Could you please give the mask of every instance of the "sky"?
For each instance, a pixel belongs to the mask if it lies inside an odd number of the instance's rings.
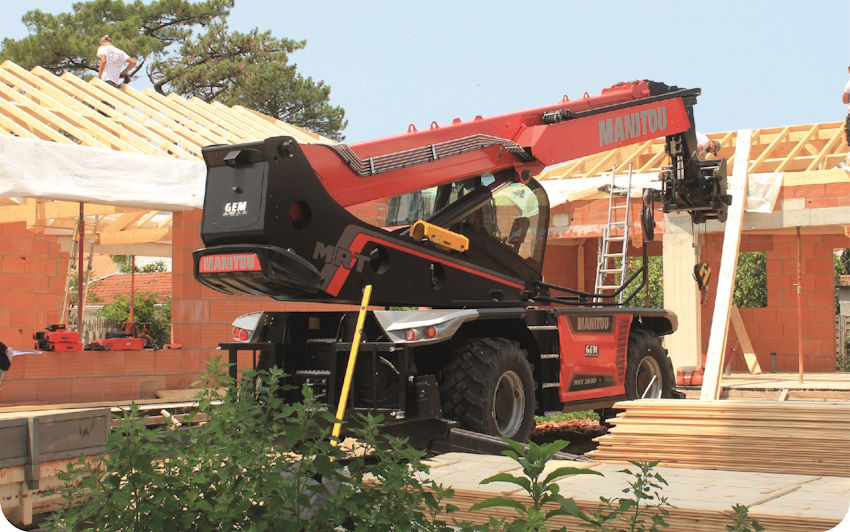
[[[306,40],[306,47],[290,56],[302,74],[331,86],[331,104],[344,107],[349,124],[344,133],[348,143],[403,133],[411,123],[421,130],[434,121],[442,125],[457,117],[463,120],[519,111],[582,96],[585,91],[592,95],[621,80],[648,79],[703,91],[694,110],[697,129],[705,133],[843,120],[847,111],[840,94],[848,79],[850,4],[847,0],[808,1],[716,0],[704,2],[660,1],[627,2],[463,1],[283,1],[237,0],[229,21],[232,30],[269,29],[275,36]],[[27,34],[20,17],[31,8],[54,12],[71,10],[71,0],[48,0],[4,4],[5,15],[0,22],[0,37],[20,38]]]

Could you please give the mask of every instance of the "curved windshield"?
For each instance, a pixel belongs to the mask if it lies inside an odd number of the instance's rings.
[[[542,188],[534,182],[536,189],[528,185],[517,182],[511,182],[494,187],[489,198],[472,210],[468,211],[460,222],[449,228],[471,238],[481,234],[507,247],[522,258],[534,261],[538,264],[542,263],[546,235],[548,227],[548,200]]]
[[[409,226],[421,218],[466,236],[472,241],[483,237],[507,247],[522,258],[538,265],[542,263],[549,218],[548,199],[542,187],[534,180],[524,184],[486,174],[477,177],[439,186],[431,187],[397,196],[349,207],[350,212],[370,224],[389,229]]]

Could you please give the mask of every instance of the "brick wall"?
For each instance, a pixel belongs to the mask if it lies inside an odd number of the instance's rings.
[[[34,332],[59,321],[59,313],[62,302],[68,254],[61,251],[55,237],[28,231],[24,222],[0,224],[0,340],[17,349],[31,349],[33,344],[32,336]]]
[[[776,371],[798,371],[798,330],[796,286],[797,266],[796,235],[743,235],[740,251],[762,251],[766,252],[767,278],[767,306],[763,308],[741,308],[740,312],[762,370],[768,372],[771,367],[771,353],[776,353]],[[835,309],[832,253],[834,249],[850,245],[847,238],[837,235],[805,235],[801,237],[802,279],[802,323],[804,372],[835,371],[834,323]],[[707,348],[713,311],[717,277],[719,273],[722,242],[722,235],[709,235],[702,255],[712,268],[712,285],[708,294],[708,303],[702,310],[703,347]],[[728,346],[741,353],[741,348],[733,329],[730,325]],[[734,371],[746,371],[743,357],[734,356],[732,362]]]
[[[181,351],[91,351],[26,355],[14,358],[12,366],[4,377],[0,391],[0,405],[5,406],[23,404],[52,404],[155,398],[157,390],[184,388],[198,378],[198,373]]]
[[[222,355],[226,360],[226,354],[216,350],[218,343],[232,340],[232,320],[242,314],[255,311],[334,310],[356,310],[356,306],[281,302],[265,297],[233,296],[217,292],[203,286],[195,280],[193,274],[192,251],[204,247],[200,238],[201,210],[173,213],[173,249],[172,258],[173,278],[172,325],[175,342],[185,347],[179,351],[182,365],[196,372],[202,371],[211,357]],[[240,366],[250,364],[250,353],[240,357]]]

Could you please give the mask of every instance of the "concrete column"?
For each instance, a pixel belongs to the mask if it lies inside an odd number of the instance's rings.
[[[665,338],[665,343],[675,369],[684,366],[702,366],[701,321],[701,308],[699,290],[693,276],[693,270],[698,260],[692,229],[690,216],[686,214],[665,214],[665,230],[663,234],[663,281],[664,307],[674,312],[678,318],[678,330]]]

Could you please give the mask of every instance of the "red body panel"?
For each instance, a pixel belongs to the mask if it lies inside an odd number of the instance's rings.
[[[601,308],[599,315],[562,313],[558,316],[558,320],[561,354],[560,387],[560,399],[563,403],[625,394],[625,375],[628,335],[633,316],[629,314],[605,314]]]
[[[522,289],[523,285],[515,280],[508,279],[487,273],[480,270],[464,266],[456,262],[449,261],[439,256],[420,251],[408,246],[401,246],[393,242],[363,233],[359,233],[354,238],[350,247],[351,252],[360,254],[368,242],[376,242],[391,248],[402,250],[406,253],[423,258],[453,268],[486,278],[497,283]],[[337,295],[345,282],[353,265],[346,267],[342,265],[338,266],[326,290],[330,295]]]
[[[548,112],[566,110],[574,113],[630,102],[651,96],[647,81],[638,81],[619,85],[603,90],[601,95],[484,119],[453,123],[445,126],[351,145],[351,149],[362,159],[455,140],[474,135],[489,135],[516,143],[532,156],[532,161],[521,161],[509,152],[496,146],[479,149],[415,166],[364,177],[357,175],[328,145],[308,144],[301,147],[324,187],[337,203],[345,207],[442,184],[455,182],[462,178],[513,168],[518,172],[528,170],[534,176],[546,166],[625,145],[686,131],[690,125],[682,98],[672,97],[583,117],[570,118],[557,123],[544,124],[543,115]],[[657,113],[657,118],[653,120],[650,113]]]

